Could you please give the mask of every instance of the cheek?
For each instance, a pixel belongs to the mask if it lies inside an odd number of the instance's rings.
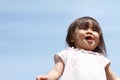
[[[83,39],[84,37],[84,35],[80,34],[76,34],[75,39],[76,40],[78,41],[79,39],[79,41]]]
[[[98,46],[100,41],[99,38],[96,42],[97,44],[96,45]]]
[[[100,40],[99,36],[96,36],[96,40],[97,46],[99,44]]]
[[[100,35],[98,33],[94,33],[94,35],[96,43],[99,43],[100,39]]]

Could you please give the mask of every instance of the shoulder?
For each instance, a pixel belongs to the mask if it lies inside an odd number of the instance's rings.
[[[69,54],[75,52],[75,49],[71,47],[69,47],[65,48],[64,50],[62,50],[55,55],[65,55],[69,53]]]
[[[105,67],[109,64],[110,64],[110,60],[106,57],[103,55],[100,54],[96,56],[100,63]]]
[[[57,53],[56,53],[54,57],[55,61],[59,59],[62,59],[64,63],[65,61],[66,63],[66,60],[68,56],[72,56],[74,54],[75,50],[75,49],[71,47],[67,47],[67,48]]]

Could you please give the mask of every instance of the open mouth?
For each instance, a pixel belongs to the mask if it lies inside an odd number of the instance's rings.
[[[86,36],[85,39],[87,42],[87,43],[92,44],[94,42],[94,38],[90,35],[91,36]]]
[[[86,36],[85,39],[88,40],[93,40],[93,37],[91,36]]]

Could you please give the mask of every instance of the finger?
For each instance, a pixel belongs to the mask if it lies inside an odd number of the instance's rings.
[[[48,80],[47,76],[45,75],[43,75],[40,80]]]
[[[39,75],[41,76],[37,76],[36,79],[37,80],[48,80],[47,76],[43,75]]]

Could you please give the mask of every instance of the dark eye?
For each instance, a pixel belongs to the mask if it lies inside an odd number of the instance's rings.
[[[94,31],[99,33],[99,29],[95,27],[94,26],[93,31]]]
[[[87,27],[83,26],[82,25],[79,29],[87,30]]]

